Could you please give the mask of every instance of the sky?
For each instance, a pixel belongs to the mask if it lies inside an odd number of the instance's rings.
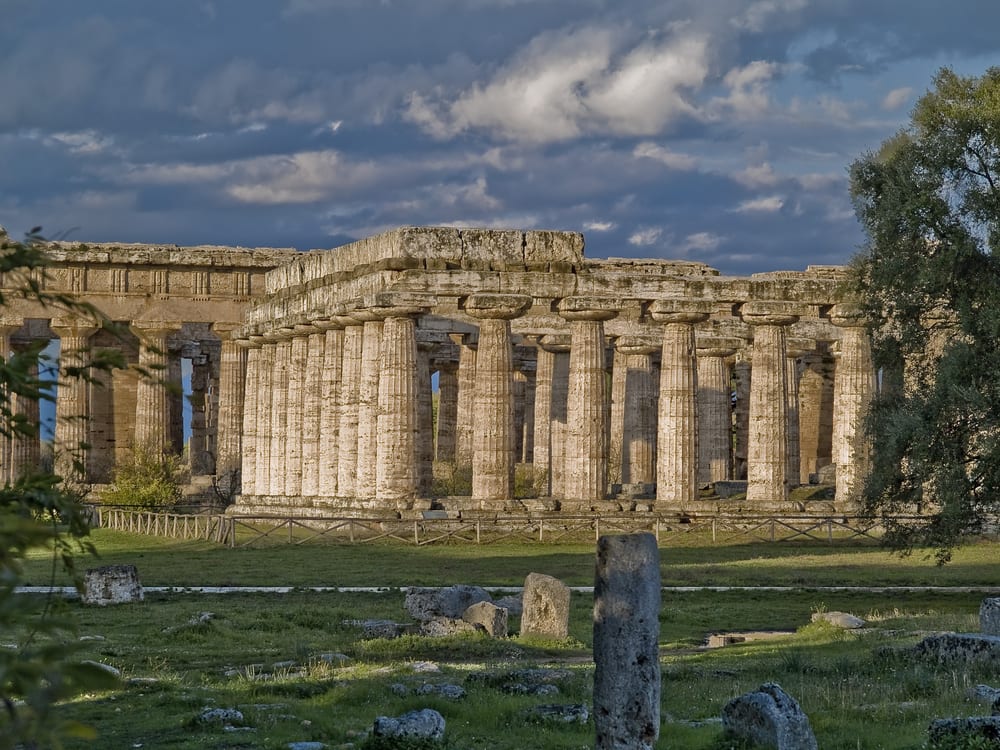
[[[84,241],[329,248],[403,224],[582,230],[588,257],[641,257],[701,261],[731,275],[847,262],[863,242],[848,196],[848,165],[905,125],[914,104],[942,65],[973,76],[1000,62],[1000,3],[971,0],[450,0],[87,0],[0,0],[0,222],[14,238],[40,224],[46,236]]]

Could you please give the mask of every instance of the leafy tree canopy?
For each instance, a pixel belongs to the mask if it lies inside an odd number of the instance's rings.
[[[991,68],[979,77],[963,77],[946,68],[937,72],[933,87],[916,103],[909,126],[850,166],[851,191],[857,214],[867,234],[867,244],[855,262],[856,277],[866,314],[872,323],[873,353],[883,384],[869,414],[868,429],[873,439],[873,465],[863,501],[867,510],[886,519],[890,542],[906,550],[920,544],[936,547],[939,563],[949,560],[951,547],[964,535],[980,531],[1000,513],[1000,195],[1000,68]],[[910,521],[899,517],[920,509],[925,521]]]

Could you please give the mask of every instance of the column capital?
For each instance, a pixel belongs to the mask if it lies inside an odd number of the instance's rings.
[[[50,327],[61,339],[64,335],[77,336],[89,336],[101,329],[100,326],[96,321],[71,317],[66,317],[62,318],[54,318],[50,320]],[[66,334],[59,334],[60,329]]]
[[[579,320],[600,321],[605,321],[616,317],[624,306],[624,301],[620,298],[615,298],[592,296],[573,296],[560,299],[556,304],[557,313],[566,320],[571,321]]]
[[[569,352],[571,348],[571,337],[567,334],[548,334],[539,338],[538,342],[538,346],[546,351],[557,353]]]
[[[477,293],[469,296],[460,302],[460,307],[466,314],[478,319],[489,319],[510,320],[521,316],[532,306],[533,298],[527,295],[505,294]]]
[[[714,306],[710,301],[695,299],[660,299],[652,301],[648,308],[650,314],[654,321],[665,324],[676,323],[696,324],[705,321],[714,310]]]
[[[294,328],[290,326],[282,326],[282,327],[263,332],[261,335],[266,343],[276,343],[289,340],[295,336]]]
[[[750,325],[768,325],[785,326],[797,322],[799,318],[800,306],[790,302],[780,301],[752,301],[744,304],[740,313],[743,321]]]
[[[646,337],[633,335],[618,336],[614,342],[615,349],[625,355],[648,355],[661,351],[662,347],[662,341],[658,339],[654,339]]]

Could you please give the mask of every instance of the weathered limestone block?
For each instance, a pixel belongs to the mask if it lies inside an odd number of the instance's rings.
[[[659,553],[654,535],[642,533],[629,535],[600,537],[597,548],[594,601],[594,651],[595,667],[593,699],[597,750],[653,747],[659,735],[660,673],[658,654],[660,597]]]
[[[931,746],[936,746],[940,743],[950,738],[964,738],[970,740],[977,738],[991,740],[996,743],[1000,743],[1000,716],[990,716],[988,717],[970,717],[939,719],[932,721],[928,729],[928,738]]]
[[[433,709],[423,709],[412,711],[398,717],[379,716],[375,720],[372,733],[377,737],[395,738],[411,740],[417,740],[421,739],[439,741],[443,739],[445,730],[445,721],[442,715]]]
[[[979,614],[980,622],[980,630],[983,634],[990,635],[1000,636],[1000,598],[987,598],[982,601]]]
[[[830,611],[826,612],[814,612],[811,616],[811,622],[824,621],[829,623],[839,628],[848,629],[855,629],[864,627],[866,623],[864,620],[848,613],[837,611]]]
[[[84,604],[92,604],[102,606],[143,601],[144,597],[136,566],[132,565],[110,565],[86,570],[84,578],[84,587],[81,599]]]
[[[410,588],[405,596],[404,606],[410,616],[417,620],[426,621],[436,617],[461,618],[464,612],[473,604],[491,601],[491,596],[483,589],[477,586],[458,585],[442,589],[424,588]]]
[[[461,233],[462,241],[462,267],[473,269],[492,269],[501,270],[523,268],[524,259],[522,250],[523,236],[521,231],[484,229],[462,229]]]
[[[929,636],[912,648],[912,653],[918,657],[925,657],[940,664],[989,663],[1000,665],[1000,636],[973,634],[946,633]]]
[[[523,610],[521,619],[520,634],[537,636],[545,638],[559,639],[568,637],[570,588],[554,577],[536,573],[529,573],[525,580],[523,596]]]
[[[530,267],[534,264],[545,264],[553,262],[574,264],[583,262],[584,256],[584,237],[581,233],[573,232],[561,232],[545,230],[529,230],[524,233],[524,262]]]
[[[425,636],[432,637],[443,637],[465,633],[469,633],[478,632],[478,628],[474,624],[467,622],[462,619],[446,617],[436,617],[420,623],[420,633]]]
[[[490,637],[506,637],[508,633],[508,609],[491,602],[483,601],[472,605],[466,609],[462,616],[464,621],[478,627],[482,627]]]
[[[727,703],[722,712],[723,725],[727,731],[756,743],[781,750],[817,750],[818,746],[807,717],[797,702],[776,683],[764,683],[758,690],[735,698]]]

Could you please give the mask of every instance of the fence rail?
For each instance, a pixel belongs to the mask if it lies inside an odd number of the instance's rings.
[[[883,529],[879,521],[855,516],[829,515],[683,515],[675,513],[546,515],[493,517],[489,516],[457,518],[420,517],[416,518],[309,517],[287,516],[161,513],[93,505],[92,526],[123,531],[188,540],[206,540],[233,547],[318,543],[368,544],[389,541],[420,546],[435,544],[494,544],[512,541],[554,543],[595,539],[603,534],[647,531],[655,534],[659,542],[666,538],[696,537],[716,543],[858,540],[880,540]],[[917,516],[897,519],[921,523]]]

